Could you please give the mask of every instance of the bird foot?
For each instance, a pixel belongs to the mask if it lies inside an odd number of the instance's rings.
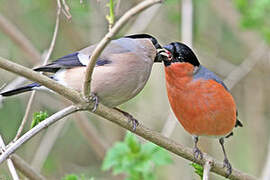
[[[199,159],[203,159],[203,154],[199,149],[198,147],[194,147],[193,152],[193,154],[196,160],[197,159],[198,160]]]
[[[139,123],[133,116],[126,112],[119,109],[115,107],[114,109],[118,110],[120,112],[125,116],[128,118],[128,123],[132,123],[132,131],[135,131],[137,126],[139,125]]]
[[[99,103],[99,99],[97,95],[95,94],[91,94],[90,99],[90,100],[94,102],[94,106],[92,110],[92,112],[95,112],[97,108]]]
[[[226,168],[226,178],[228,178],[232,172],[232,167],[230,163],[226,157],[223,162],[223,168]]]
[[[132,115],[128,114],[130,116],[127,116],[129,119],[128,123],[132,123],[132,130],[135,131],[137,126],[139,125],[139,123]]]

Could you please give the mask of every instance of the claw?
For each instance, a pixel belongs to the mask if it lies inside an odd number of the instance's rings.
[[[203,154],[199,149],[198,147],[194,147],[193,152],[193,154],[196,160],[197,159],[198,160],[199,159],[203,159]]]
[[[99,103],[99,99],[97,95],[95,94],[91,94],[90,100],[94,102],[95,103],[93,108],[92,111],[93,112],[95,112],[97,108]]]
[[[132,123],[132,130],[135,131],[137,126],[139,125],[139,123],[133,116],[126,112],[119,109],[115,107],[114,109],[115,109],[124,114],[124,117],[125,115],[128,119],[128,123]]]
[[[132,130],[135,131],[137,126],[139,125],[139,123],[135,118],[134,119],[132,115],[128,114],[130,116],[127,116],[129,119],[128,123],[130,123],[131,121],[132,125]]]
[[[199,149],[197,145],[198,144],[198,140],[199,140],[198,136],[193,136],[193,139],[195,144],[193,150],[193,154],[195,159],[197,160],[200,159],[198,158],[203,159],[203,155],[201,151]]]
[[[232,167],[230,163],[226,157],[223,162],[223,168],[226,168],[226,178],[227,178],[231,175],[232,171]]]

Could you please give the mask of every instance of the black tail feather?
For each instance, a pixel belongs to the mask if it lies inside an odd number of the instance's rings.
[[[243,126],[242,122],[238,119],[236,121],[235,127],[239,127],[237,126],[242,127],[243,127]]]
[[[11,90],[5,92],[1,92],[0,95],[5,96],[10,96],[18,94],[29,91],[32,91],[34,87],[40,87],[41,85],[37,83],[31,83],[33,84],[29,84],[25,86],[21,87]]]

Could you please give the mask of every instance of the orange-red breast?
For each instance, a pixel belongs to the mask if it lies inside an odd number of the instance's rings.
[[[202,157],[202,152],[197,148],[198,136],[211,136],[218,137],[224,154],[224,165],[227,169],[228,175],[231,174],[231,166],[228,160],[224,147],[224,138],[233,135],[232,131],[234,127],[243,125],[237,118],[237,111],[235,101],[227,88],[220,78],[215,74],[200,64],[197,58],[191,49],[187,46],[178,42],[174,42],[163,47],[167,50],[167,58],[163,59],[165,67],[166,86],[167,88],[168,97],[171,107],[177,118],[187,132],[193,135],[195,144],[194,149],[194,154],[195,158]]]

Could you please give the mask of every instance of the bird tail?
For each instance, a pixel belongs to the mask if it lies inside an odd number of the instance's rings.
[[[21,87],[11,90],[4,92],[0,92],[0,95],[5,96],[10,96],[18,94],[25,92],[31,91],[36,87],[40,87],[41,85],[37,83],[32,83],[30,84],[29,84],[25,86]]]
[[[236,122],[235,127],[239,127],[237,126],[242,127],[243,127],[243,123],[237,118]]]

